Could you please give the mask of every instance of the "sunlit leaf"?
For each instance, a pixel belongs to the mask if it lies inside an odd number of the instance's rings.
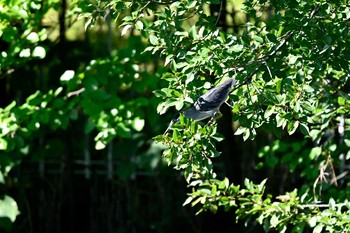
[[[133,127],[136,131],[140,131],[144,128],[145,122],[145,120],[144,119],[136,118],[133,120]]]
[[[101,150],[105,148],[107,146],[101,141],[97,141],[95,145],[95,149],[97,150]]]
[[[33,53],[33,57],[38,57],[42,59],[43,57],[44,59],[46,55],[46,51],[42,46],[38,46],[34,48]]]
[[[11,222],[14,222],[19,214],[21,212],[19,212],[17,204],[13,198],[9,196],[5,195],[0,198],[0,217],[5,217],[9,218]]]
[[[70,80],[74,77],[75,73],[75,71],[71,70],[67,70],[61,75],[60,79],[62,82],[66,82]]]
[[[121,34],[122,36],[126,34],[129,29],[132,28],[133,25],[132,24],[128,24],[124,26],[121,32]]]

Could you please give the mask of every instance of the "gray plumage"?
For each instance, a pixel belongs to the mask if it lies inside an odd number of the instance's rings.
[[[186,117],[196,121],[200,121],[210,117],[213,119],[218,113],[221,114],[219,110],[221,106],[226,100],[232,88],[237,82],[235,79],[231,78],[226,80],[221,84],[211,89],[204,94],[198,98],[193,107],[190,108],[183,111],[182,112]],[[168,132],[173,124],[178,121],[179,113],[177,113],[173,118],[168,127],[164,133],[165,134]]]
[[[226,100],[232,88],[235,84],[237,82],[235,79],[231,78],[226,80],[221,84],[216,87],[211,89],[207,92],[198,98],[198,100],[194,103],[194,107],[199,111],[201,112],[210,111],[215,111],[217,112],[221,106]]]

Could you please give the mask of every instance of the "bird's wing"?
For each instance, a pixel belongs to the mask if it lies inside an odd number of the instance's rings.
[[[198,98],[194,105],[197,111],[206,111],[217,110],[227,98],[228,95],[231,90],[233,85],[237,82],[235,79],[230,78],[218,86],[209,90],[209,91],[204,94]]]
[[[191,108],[184,110],[183,113],[187,118],[191,118],[192,120],[199,121],[203,120],[207,118],[211,117],[211,113],[210,112],[200,111],[197,110],[196,107],[191,107]]]

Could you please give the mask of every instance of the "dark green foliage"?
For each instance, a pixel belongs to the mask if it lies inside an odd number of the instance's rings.
[[[71,161],[74,168],[74,159],[81,160],[87,153],[110,162],[117,169],[109,174],[108,181],[116,177],[119,186],[129,190],[138,172],[165,172],[166,169],[160,161],[182,172],[190,190],[184,204],[196,206],[198,213],[208,210],[218,214],[221,208],[248,225],[254,221],[261,225],[265,231],[302,232],[311,228],[313,232],[349,232],[349,203],[348,203],[347,166],[349,156],[350,11],[347,1],[246,1],[242,6],[236,6],[226,1],[124,1],[124,0],[88,2],[76,0],[68,3],[55,1],[25,1],[26,5],[16,1],[0,1],[0,79],[5,97],[0,108],[0,183],[2,197],[0,201],[0,227],[9,230],[20,210],[10,193],[14,186],[20,190],[35,183],[15,169],[34,161],[39,163],[54,158]],[[240,84],[231,92],[228,102],[234,107],[218,122],[194,122],[182,116],[167,135],[159,135],[164,130],[171,111],[179,111],[191,106],[202,93],[219,83],[222,78],[235,78]],[[79,46],[90,48],[78,50],[65,36],[66,27],[79,18],[85,19],[86,39]],[[238,162],[235,169],[248,170],[254,167],[255,176],[235,178],[244,182],[233,184],[220,166],[222,160]],[[236,24],[235,17],[225,11],[231,7],[236,15],[238,7],[242,7],[246,22],[230,27],[229,18]],[[50,38],[50,29],[57,32],[54,23],[45,24],[49,14],[57,15],[60,27],[56,40]],[[129,200],[130,224],[139,221],[138,204]],[[217,147],[232,138],[233,130],[236,138],[245,147],[226,145],[222,154]],[[273,172],[284,184],[278,188],[278,179],[265,179]],[[141,181],[145,186],[156,187],[162,190],[163,185]],[[154,208],[152,214],[161,208],[158,203],[150,204]],[[230,156],[237,156],[238,159],[225,160],[229,149]],[[223,132],[218,131],[218,124],[226,124]],[[27,196],[19,191],[18,199],[25,200]],[[158,232],[167,229],[159,225],[155,227]],[[243,151],[250,158],[235,154]],[[117,190],[105,192],[113,196]],[[120,196],[129,197],[127,191]],[[112,36],[114,31],[119,35],[115,38]],[[140,220],[140,225],[148,225]],[[161,160],[159,153],[164,152]]]

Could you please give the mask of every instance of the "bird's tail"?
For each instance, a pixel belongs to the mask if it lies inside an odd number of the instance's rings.
[[[178,122],[180,114],[178,113],[176,113],[169,124],[169,125],[163,134],[163,135],[167,134],[167,132],[171,129],[172,125]]]

